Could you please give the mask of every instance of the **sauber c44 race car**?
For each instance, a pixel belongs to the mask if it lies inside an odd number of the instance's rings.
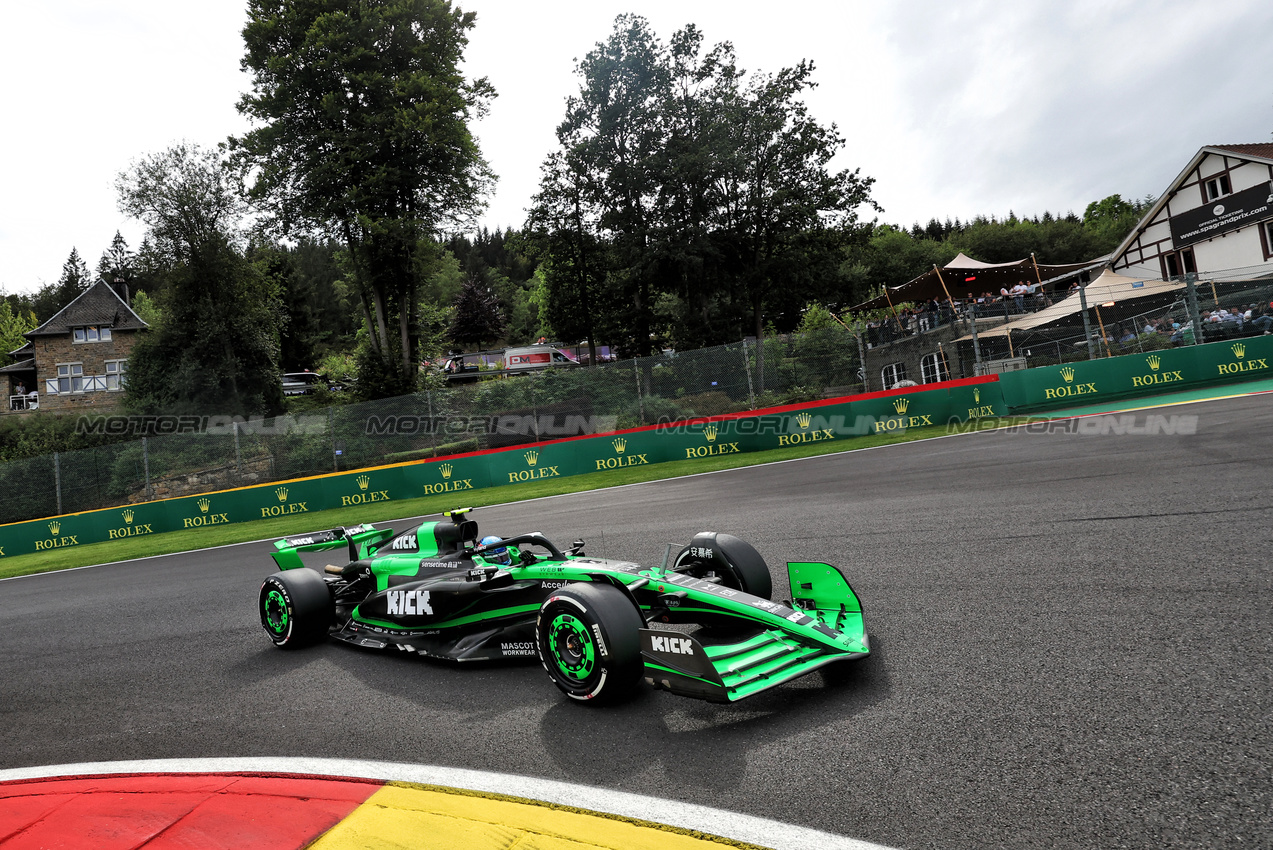
[[[536,656],[559,689],[574,700],[614,701],[630,694],[643,677],[656,688],[716,702],[734,702],[834,662],[863,658],[870,652],[859,600],[838,568],[822,563],[788,562],[789,601],[772,602],[771,575],[762,557],[746,542],[724,533],[700,532],[673,557],[670,545],[659,567],[586,556],[582,540],[563,551],[538,532],[483,540],[465,508],[399,533],[366,525],[292,536],[277,541],[272,556],[280,570],[263,581],[258,600],[260,621],[273,643],[282,648],[305,646],[329,637],[362,647],[397,650],[459,662]],[[326,566],[323,574],[304,566],[300,553],[344,550],[346,563]]]

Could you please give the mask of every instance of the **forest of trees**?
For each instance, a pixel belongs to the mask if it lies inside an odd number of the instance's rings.
[[[370,4],[324,0],[302,5],[251,0],[243,64],[254,80],[239,105],[256,128],[214,151],[183,144],[138,158],[117,180],[121,209],[147,223],[148,234],[134,251],[117,232],[93,270],[73,247],[56,281],[30,294],[0,294],[0,364],[23,343],[22,335],[53,316],[99,277],[126,283],[151,330],[130,361],[127,405],[139,412],[275,413],[283,409],[279,374],[308,368],[355,380],[353,399],[411,393],[443,352],[550,340],[611,346],[627,357],[664,347],[696,348],[797,327],[811,304],[839,315],[885,285],[896,286],[962,253],[990,263],[1036,256],[1046,264],[1083,261],[1109,253],[1140,219],[1152,199],[1103,198],[1083,211],[888,225],[871,199],[872,178],[829,165],[844,144],[840,129],[810,116],[802,98],[817,84],[812,62],[770,72],[742,72],[730,44],[711,45],[693,25],[663,41],[638,16],[619,16],[609,37],[576,63],[581,90],[567,102],[525,229],[490,232],[473,225],[493,176],[467,127],[495,94],[485,80],[466,80],[459,69],[473,18],[438,0]],[[287,58],[305,51],[323,61],[291,62]]]

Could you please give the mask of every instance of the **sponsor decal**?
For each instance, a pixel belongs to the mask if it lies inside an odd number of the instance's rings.
[[[591,628],[593,633],[601,656],[604,657],[609,657],[609,652],[599,627],[596,623],[592,623]]]
[[[430,569],[455,569],[464,566],[456,562],[449,562],[422,560],[419,564],[419,568]],[[415,548],[413,545],[411,548]]]
[[[280,504],[261,508],[261,518],[284,516],[297,513],[308,512],[307,502],[301,502],[287,503],[288,487],[280,486],[274,492]]]
[[[651,641],[652,650],[656,652],[663,652],[673,654],[693,655],[693,642],[687,638],[652,636]]]
[[[123,527],[108,530],[109,539],[120,539],[145,535],[153,533],[152,526],[148,524],[134,524],[135,514],[133,510],[127,509],[120,513],[125,523]]]
[[[207,497],[198,499],[196,503],[200,511],[199,515],[183,518],[183,528],[191,528],[222,524],[229,522],[227,513],[219,513],[211,512],[211,502]]]
[[[595,459],[596,470],[601,471],[640,465],[645,465],[649,462],[646,454],[635,453],[631,455],[625,455],[627,444],[626,440],[622,437],[613,439],[611,443],[618,457]]]
[[[807,429],[811,423],[813,417],[807,412],[802,412],[796,416],[797,423],[801,429]]]
[[[801,432],[789,435],[783,435],[779,437],[779,446],[786,446],[825,440],[831,440],[835,439],[833,432],[829,429],[820,429],[815,431]]]
[[[391,500],[387,490],[368,490],[371,480],[369,475],[364,474],[359,476],[355,479],[360,491],[356,494],[341,496],[341,506],[358,505]]]
[[[47,526],[52,536],[47,539],[35,541],[35,547],[36,551],[40,551],[71,546],[79,544],[76,535],[59,536],[61,531],[61,523],[57,521],[50,521]]]
[[[975,419],[995,416],[992,404],[984,406],[980,405],[980,399],[981,393],[979,387],[973,387],[973,393],[974,407],[968,409],[968,419]]]
[[[414,551],[418,549],[417,535],[413,533],[409,533],[396,537],[390,542],[389,549],[399,551]]]
[[[1161,358],[1156,355],[1146,356],[1146,362],[1152,372],[1143,376],[1133,376],[1133,387],[1141,387],[1183,381],[1181,371],[1161,371]]]
[[[509,642],[500,644],[500,648],[503,655],[510,656],[532,656],[536,655],[536,648],[534,642]]]
[[[560,589],[570,582],[564,580],[543,580],[541,583],[541,588],[545,590]]]
[[[874,423],[875,433],[884,433],[902,430],[912,427],[927,425],[933,425],[930,415],[921,414],[917,415],[906,415],[909,409],[910,400],[906,397],[900,397],[893,401],[892,406],[897,416],[879,420]]]
[[[741,451],[737,442],[726,442],[715,444],[720,430],[714,425],[707,425],[701,432],[709,445],[685,448],[686,459],[702,458],[737,453]]]
[[[1060,374],[1066,384],[1055,388],[1049,388],[1045,390],[1045,398],[1049,400],[1093,394],[1099,393],[1093,382],[1081,382],[1075,385],[1074,381],[1077,373],[1074,368],[1066,366],[1060,370]]]
[[[1218,364],[1219,375],[1231,375],[1264,370],[1268,368],[1266,359],[1258,358],[1245,359],[1245,345],[1241,343],[1235,343],[1230,347],[1236,358],[1236,361],[1226,364]]]
[[[471,479],[453,479],[454,467],[449,462],[438,465],[437,469],[443,479],[441,483],[423,485],[426,495],[431,495],[465,491],[475,489]]]
[[[540,455],[537,450],[528,450],[523,455],[530,469],[508,473],[508,483],[521,483],[546,478],[559,477],[560,473],[557,466],[551,466],[537,467]]]
[[[387,613],[391,615],[430,615],[434,613],[430,603],[430,591],[420,590],[409,590],[405,591],[389,591],[387,599]]]

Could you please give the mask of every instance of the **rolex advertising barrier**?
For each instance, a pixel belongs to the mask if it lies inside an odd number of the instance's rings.
[[[129,505],[0,526],[0,558],[181,530],[187,530],[437,495],[454,495],[456,507],[471,499],[473,491],[591,473],[603,474],[637,466],[675,461],[704,461],[716,457],[812,443],[843,440],[865,435],[899,433],[908,429],[1005,414],[995,375],[791,406],[774,408],[520,447],[480,452]]]
[[[1234,341],[1217,342],[1103,359],[1003,373],[998,384],[1002,402],[1009,414],[1021,414],[1141,396],[1164,394],[1211,384],[1256,380],[1273,376],[1268,366],[1273,360],[1273,336],[1257,336]]]
[[[704,461],[716,457],[870,435],[898,433],[914,428],[1042,411],[1138,396],[1156,395],[1204,385],[1268,378],[1273,357],[1273,336],[1257,337],[1021,371],[635,429],[379,467],[67,515],[0,526],[0,558],[173,531],[193,529],[437,495],[455,495],[454,507],[468,502],[472,491],[673,461]]]

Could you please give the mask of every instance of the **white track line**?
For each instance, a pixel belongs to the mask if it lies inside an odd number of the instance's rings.
[[[717,809],[624,792],[562,782],[465,769],[373,761],[314,758],[202,758],[103,762],[21,768],[0,770],[0,782],[67,776],[158,773],[281,773],[408,782],[507,795],[610,814],[697,831],[779,850],[892,850],[885,846],[775,821]]]

